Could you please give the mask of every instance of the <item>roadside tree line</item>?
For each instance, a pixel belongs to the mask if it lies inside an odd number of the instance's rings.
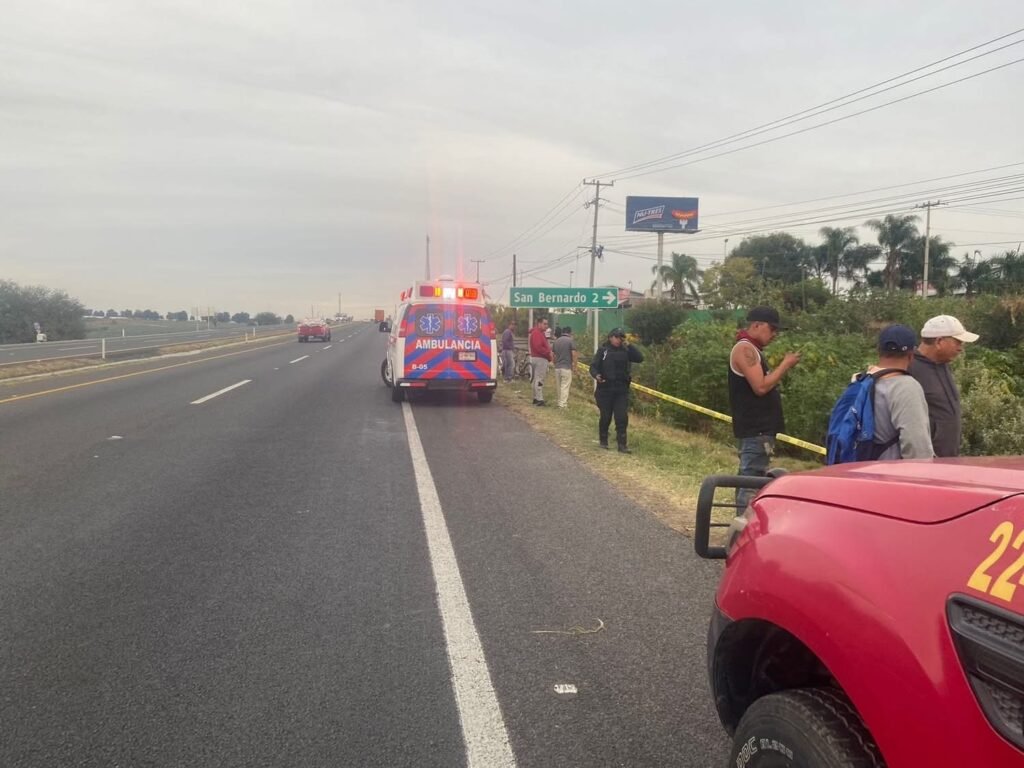
[[[823,305],[829,297],[847,293],[855,296],[870,288],[919,293],[924,277],[925,238],[918,228],[919,216],[891,214],[864,222],[875,234],[876,243],[861,242],[854,227],[822,227],[819,231],[821,242],[813,245],[784,231],[746,238],[730,252],[723,263],[702,271],[694,258],[683,253],[672,253],[665,265],[652,267],[654,288],[660,281],[671,301],[690,307],[735,308],[772,300],[795,309]],[[1024,293],[1024,258],[1019,247],[983,259],[980,251],[965,252],[961,258],[954,257],[955,244],[935,235],[928,238],[929,285],[936,295],[1007,295]]]
[[[288,314],[283,318],[271,312],[261,312],[253,316],[246,312],[232,314],[228,312],[219,312],[206,315],[195,316],[184,310],[175,312],[171,310],[164,315],[149,309],[143,310],[121,310],[109,309],[105,311],[85,309],[83,314],[87,317],[113,319],[126,318],[151,320],[189,321],[210,322],[215,324],[233,322],[238,324],[253,325],[274,325],[283,323],[290,324],[294,322],[294,315]]]

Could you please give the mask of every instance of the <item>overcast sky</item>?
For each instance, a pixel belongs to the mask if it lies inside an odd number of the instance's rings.
[[[424,275],[425,236],[432,236],[432,270],[475,276],[476,258],[493,294],[506,296],[512,251],[532,271],[589,243],[593,209],[584,209],[580,180],[705,144],[800,111],[1024,27],[1020,0],[961,2],[570,2],[418,2],[5,0],[0,28],[0,277],[66,290],[90,308],[177,310],[202,305],[224,311],[335,312],[339,293],[343,310],[365,317],[374,306],[393,307],[401,290]],[[623,207],[627,194],[698,196],[703,233],[670,247],[696,255],[705,267],[723,252],[723,227],[732,219],[782,214],[785,208],[740,217],[731,211],[843,194],[1024,161],[1024,63],[797,136],[665,172],[619,181],[606,193],[599,234],[607,255],[597,269],[597,283],[649,288],[655,236],[625,236]],[[935,208],[932,231],[987,257],[1024,238],[1024,204],[1010,195],[976,208]],[[1023,57],[1024,44],[1003,51],[797,127],[836,117]],[[587,281],[590,256],[584,251],[525,279],[528,286]],[[922,185],[921,190],[1024,172],[1024,166]],[[559,213],[534,238],[515,239],[554,208]],[[787,229],[816,243],[817,223]]]

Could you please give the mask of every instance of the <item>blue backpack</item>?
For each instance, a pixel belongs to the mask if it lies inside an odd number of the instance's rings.
[[[885,443],[875,442],[874,403],[874,393],[876,380],[890,373],[906,374],[905,369],[887,368],[871,373],[863,372],[858,374],[838,399],[831,413],[826,440],[826,465],[860,461],[875,460],[899,440],[899,434]]]

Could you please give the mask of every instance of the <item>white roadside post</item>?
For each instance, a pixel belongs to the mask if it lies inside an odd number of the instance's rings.
[[[104,360],[106,359],[106,340],[104,336],[101,340],[101,359]]]

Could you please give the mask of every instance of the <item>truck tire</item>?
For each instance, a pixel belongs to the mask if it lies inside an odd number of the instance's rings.
[[[393,402],[397,403],[401,403],[404,399],[405,395],[405,391],[401,388],[393,385],[391,392],[391,398]]]
[[[386,386],[390,387],[394,386],[389,378],[388,361],[386,357],[382,362],[381,367],[381,377]]]
[[[493,400],[494,394],[494,390],[482,390],[477,392],[478,396],[479,402],[483,404],[489,403]]]
[[[298,339],[300,343],[306,342],[308,338],[301,336]]]
[[[884,768],[885,764],[876,744],[849,700],[839,691],[826,688],[808,688],[791,690],[769,695],[755,701],[744,714],[734,734],[733,746],[729,764],[749,768]]]

